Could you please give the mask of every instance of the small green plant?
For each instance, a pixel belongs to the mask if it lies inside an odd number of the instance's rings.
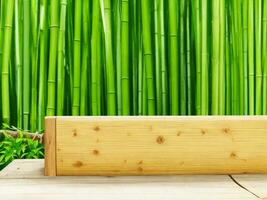
[[[17,159],[32,159],[43,158],[44,156],[44,149],[43,144],[41,144],[38,140],[34,140],[31,138],[27,138],[23,132],[19,132],[18,137],[13,137],[9,135],[4,131],[3,131],[1,132],[0,133],[0,170],[2,169],[9,164],[12,160]]]

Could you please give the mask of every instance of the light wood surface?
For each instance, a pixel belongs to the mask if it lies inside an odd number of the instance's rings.
[[[211,174],[262,173],[267,172],[267,116],[241,116],[218,116],[199,116],[185,117],[166,116],[162,117],[56,117],[56,135],[57,140],[56,157],[57,175],[133,175],[174,174]]]
[[[242,185],[249,190],[254,192],[256,194],[261,198],[267,200],[267,174],[261,175],[263,174],[253,174],[251,175],[233,175],[234,179],[236,180]]]
[[[1,199],[10,200],[16,199],[39,200],[47,199],[52,200],[64,199],[65,200],[109,200],[113,199],[120,200],[196,200],[259,200],[256,196],[239,186],[227,175],[191,175],[169,176],[119,176],[115,177],[83,176],[73,176],[49,177],[45,176],[40,172],[44,171],[44,160],[17,160],[12,163],[0,173],[0,195]],[[261,180],[261,175],[257,179],[253,181]]]
[[[30,179],[37,178],[37,179],[41,178],[45,178],[47,176],[44,176],[44,160],[42,159],[17,159],[13,161],[6,167],[1,171],[0,172],[0,179]]]
[[[45,175],[48,176],[56,176],[56,117],[46,117],[45,120],[45,128],[46,128],[44,136],[45,152]]]

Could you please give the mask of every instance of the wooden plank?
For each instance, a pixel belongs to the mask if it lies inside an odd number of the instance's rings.
[[[32,200],[39,199],[72,199],[81,200],[85,199],[98,200],[108,200],[112,199],[125,200],[148,199],[158,200],[171,199],[175,200],[182,199],[215,200],[213,199],[227,200],[231,199],[240,200],[256,200],[256,197],[236,184],[226,175],[191,175],[169,176],[120,176],[114,177],[92,176],[81,176],[47,177],[40,173],[44,167],[44,160],[15,160],[6,168],[0,173],[4,172],[5,176],[0,176],[0,196],[6,199],[18,199],[18,195],[22,199]]]
[[[199,116],[185,117],[165,116],[163,117],[58,117],[56,130],[57,134],[57,175],[142,175],[165,174],[218,174],[241,173],[262,173],[267,172],[267,116],[230,116],[219,117],[209,116],[203,117]]]
[[[112,183],[95,182],[85,179],[76,179],[72,177],[66,178],[57,177],[52,179],[18,179],[0,180],[0,195],[5,199],[11,200],[12,199],[17,200],[18,198],[30,200],[43,199],[85,200],[89,199],[92,200],[108,200],[112,199],[123,200],[137,200],[142,199],[165,200],[181,200],[179,199],[188,200],[196,199],[199,200],[212,200],[216,199],[225,200],[257,200],[257,198],[243,189],[233,185],[227,180],[210,179],[199,180],[194,178],[188,181],[187,177],[182,177],[176,181],[168,182],[167,180],[154,182],[139,182],[137,177],[135,182],[128,183],[126,180],[123,182],[115,181]],[[143,179],[145,177],[138,177]]]
[[[123,200],[137,200],[142,199],[165,200],[181,200],[179,199],[188,200],[196,199],[199,200],[212,200],[216,199],[225,200],[257,200],[257,198],[243,189],[233,185],[227,180],[209,179],[200,180],[194,178],[188,181],[187,177],[182,177],[176,181],[168,182],[167,180],[155,182],[139,182],[137,178],[135,183],[121,182],[117,181],[112,183],[95,182],[86,179],[62,178],[58,177],[54,179],[18,179],[0,180],[0,195],[5,199],[16,199],[20,198],[29,200],[44,199],[84,200],[90,199],[91,200],[108,200],[112,199]],[[143,179],[145,177],[138,177]]]
[[[44,136],[45,150],[45,175],[50,176],[56,176],[56,117],[46,117],[45,120],[45,128],[46,128]]]
[[[249,174],[245,174],[243,175],[233,175],[233,178],[241,185],[258,196],[262,199],[267,199],[267,174],[253,174],[247,175]]]
[[[0,178],[3,179],[15,179],[24,178],[22,179],[31,178],[43,178],[44,176],[44,160],[42,159],[17,159],[13,161],[6,167],[1,171],[0,172]]]

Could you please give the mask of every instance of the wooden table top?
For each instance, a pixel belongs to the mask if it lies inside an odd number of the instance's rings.
[[[5,200],[14,199],[40,200],[45,199],[54,200],[52,199],[77,200],[83,199],[98,200],[164,200],[180,199],[185,200],[189,199],[196,200],[212,200],[227,199],[246,200],[267,199],[267,174],[239,175],[202,175],[158,176],[132,176],[110,177],[82,176],[84,177],[44,177],[44,160],[15,160],[3,170],[0,173],[0,197]]]

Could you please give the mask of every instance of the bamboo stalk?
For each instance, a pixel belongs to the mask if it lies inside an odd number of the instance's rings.
[[[266,115],[267,113],[267,100],[266,102],[267,96],[267,4],[264,0],[263,6],[263,10],[262,25],[262,59],[263,77],[263,110],[262,114]]]
[[[202,0],[201,3],[201,16],[202,20],[201,35],[202,46],[201,49],[201,115],[208,115],[209,113],[209,96],[208,87],[209,89],[208,76],[209,71],[208,68],[208,54],[207,33],[208,29],[207,24],[207,0]]]
[[[161,79],[162,83],[161,84],[162,88],[161,90],[162,108],[162,114],[165,115],[167,114],[168,110],[168,102],[167,95],[168,97],[167,90],[167,73],[166,64],[166,46],[165,42],[166,38],[165,33],[165,26],[164,22],[165,18],[164,19],[165,13],[165,7],[164,0],[158,0],[160,1],[159,5],[159,9],[160,27],[159,26],[160,32],[160,57],[161,75]]]
[[[38,126],[37,126],[39,131],[43,129],[44,127],[44,120],[46,108],[46,96],[47,74],[48,69],[47,65],[48,41],[48,24],[47,20],[48,14],[48,1],[46,0],[41,0],[40,3],[40,46],[39,44],[40,52],[40,63],[39,80],[38,103]]]
[[[30,29],[30,0],[23,0],[23,129],[25,130],[29,130],[29,124],[30,104],[30,83],[29,79],[30,75]]]
[[[75,7],[74,12],[74,67],[73,74],[74,72],[73,85],[73,92],[72,111],[72,115],[79,115],[80,113],[80,91],[81,65],[80,67],[81,61],[81,32],[82,6],[82,1],[80,0],[76,0],[74,3]]]
[[[67,20],[66,25],[66,38],[67,36],[66,45],[66,54],[67,56],[65,68],[65,74],[66,82],[65,80],[66,85],[65,90],[65,94],[69,95],[65,95],[66,103],[65,110],[67,115],[71,115],[72,113],[73,96],[74,80],[74,72],[73,74],[74,68],[74,46],[73,48],[74,40],[74,14],[73,10],[74,4],[73,0],[68,0],[67,5],[67,11],[66,15]]]
[[[195,0],[194,3],[194,11],[193,9],[194,16],[193,14],[194,19],[194,23],[195,29],[194,28],[195,38],[195,44],[196,52],[195,50],[196,58],[196,99],[196,114],[199,115],[201,114],[201,58],[202,60],[201,54],[201,50],[202,46],[201,41],[201,31],[200,12],[200,2],[199,0]]]
[[[187,88],[186,81],[186,59],[185,36],[185,12],[186,7],[185,0],[180,0],[180,4],[179,11],[180,11],[179,16],[180,19],[179,24],[179,33],[180,31],[179,38],[179,43],[180,49],[179,47],[180,63],[180,67],[179,65],[180,71],[180,77],[179,75],[180,81],[180,114],[182,115],[186,115],[187,113],[187,105],[186,107],[187,99],[187,93],[186,86]]]
[[[122,100],[122,115],[130,115],[130,96],[129,71],[129,4],[128,0],[121,0],[121,51],[121,66],[122,66],[121,70],[122,74],[121,78],[122,96],[121,94]]]
[[[31,0],[31,7],[30,5],[31,11],[31,17],[30,15],[31,21],[31,36],[32,40],[31,45],[31,91],[31,99],[30,118],[30,127],[31,131],[36,131],[37,123],[36,119],[37,115],[37,85],[38,77],[37,76],[38,70],[38,23],[37,25],[38,19],[38,0]]]
[[[99,110],[100,105],[99,92],[100,81],[99,77],[100,77],[99,73],[100,63],[100,54],[99,56],[100,42],[101,39],[100,34],[100,6],[99,1],[93,1],[92,26],[94,29],[92,30],[91,43],[92,43],[91,48],[91,98],[91,104],[92,102],[91,109],[92,115],[99,115],[100,113],[100,108]]]
[[[46,113],[49,117],[55,115],[56,111],[55,105],[56,103],[56,98],[55,100],[56,92],[56,77],[57,57],[58,38],[59,22],[59,0],[53,0],[51,3],[51,15],[50,36],[50,45],[49,60],[48,81],[48,89],[47,87],[48,92],[47,105],[47,109]]]
[[[255,102],[254,100],[255,96],[255,88],[254,90],[255,82],[255,78],[254,61],[255,63],[254,56],[254,13],[254,0],[249,0],[248,3],[248,76],[249,74],[248,81],[249,91],[248,96],[249,94],[249,113],[250,115],[254,115],[255,111],[255,106],[254,108]]]
[[[107,81],[107,114],[110,115],[115,115],[116,113],[116,99],[115,78],[115,72],[113,56],[112,41],[112,34],[111,13],[111,1],[109,0],[100,0],[101,2],[101,9],[103,24],[104,29],[105,45],[105,58]]]
[[[218,113],[219,115],[223,115],[226,113],[225,110],[225,68],[225,42],[226,44],[225,35],[225,0],[220,0],[219,10],[220,16],[219,15],[221,27],[219,32],[220,36],[219,45],[219,83],[218,82],[219,88],[218,87],[219,98]]]
[[[22,129],[23,127],[23,95],[22,93],[23,89],[22,85],[23,81],[22,66],[22,49],[21,45],[22,39],[20,36],[21,36],[21,22],[19,10],[20,4],[19,5],[19,0],[15,0],[15,48],[16,62],[17,80],[16,78],[17,96],[17,124],[18,128]],[[0,42],[1,44],[1,40]]]
[[[81,78],[81,90],[80,109],[80,114],[82,115],[86,115],[88,112],[88,97],[87,93],[88,89],[88,82],[87,84],[88,78],[88,70],[89,50],[89,40],[90,36],[89,31],[90,24],[89,17],[89,9],[90,1],[84,1],[83,4],[82,21],[83,23],[82,28],[83,26],[82,37],[82,41],[83,39],[82,46],[82,59]]]
[[[178,31],[177,11],[178,7],[177,2],[176,0],[170,0],[169,3],[169,54],[170,74],[170,103],[171,109],[170,111],[172,115],[177,115],[179,112],[178,106],[179,104],[179,95],[178,91],[179,85],[178,80],[178,58],[177,54],[178,50],[178,34],[177,29]]]
[[[262,113],[262,67],[262,51],[261,53],[262,47],[262,1],[260,0],[255,0],[255,46],[255,64],[256,62],[255,77],[256,81],[255,82],[256,86],[255,93],[255,114],[257,115],[261,115]]]
[[[2,64],[3,48],[3,38],[4,40],[3,36],[4,30],[3,32],[4,28],[4,10],[5,12],[4,5],[4,1],[2,0],[0,4],[0,72],[2,72]],[[0,122],[2,122],[2,98],[0,98]],[[2,76],[0,76],[0,88],[2,94]],[[1,128],[1,124],[0,126]]]
[[[191,72],[192,74],[191,67],[191,40],[190,25],[191,21],[190,20],[190,3],[188,0],[186,3],[186,64],[187,82],[187,113],[188,115],[192,115],[193,111],[193,104],[192,106],[193,100],[193,93],[192,86],[191,81],[192,83],[191,76]]]
[[[138,19],[137,14],[138,16],[137,0],[130,1],[129,8],[133,8],[129,11],[129,25],[133,24],[132,28],[129,28],[129,33],[130,39],[129,43],[131,46],[131,50],[129,59],[130,63],[129,68],[130,66],[130,77],[132,72],[132,80],[130,80],[130,87],[132,91],[131,93],[132,95],[130,98],[130,104],[132,104],[132,109],[131,107],[130,114],[133,115],[137,115],[138,113],[138,40],[137,42],[138,34]]]
[[[211,103],[212,103],[211,112],[214,116],[219,114],[219,78],[220,58],[220,18],[220,0],[214,0],[212,3],[212,52],[212,99]]]
[[[13,25],[14,7],[15,1],[13,0],[9,0],[6,2],[6,6],[5,8],[10,12],[5,12],[5,17],[4,15],[5,20],[3,34],[3,47],[2,68],[2,103],[3,121],[4,123],[9,124],[10,120],[10,108],[9,87],[9,67],[11,55],[11,51],[12,33]]]
[[[118,115],[122,115],[122,73],[122,25],[121,19],[122,15],[121,13],[122,11],[122,1],[120,0],[116,0],[116,9],[115,13],[116,23],[116,46],[116,78],[117,88],[116,86],[117,92],[117,113]]]
[[[162,88],[161,83],[161,79],[160,54],[161,50],[160,35],[160,13],[159,9],[160,5],[160,1],[159,0],[155,0],[153,5],[154,7],[154,38],[155,56],[155,72],[156,80],[155,78],[156,84],[156,101],[157,115],[160,115],[162,112],[162,101],[161,90]]]
[[[231,92],[232,94],[231,87],[231,77],[230,52],[231,54],[230,47],[230,29],[229,31],[230,24],[229,15],[227,12],[226,16],[225,25],[226,25],[225,30],[225,42],[226,40],[225,49],[225,65],[226,71],[225,69],[226,82],[225,86],[226,104],[225,103],[226,108],[225,109],[226,115],[231,115],[232,111],[231,106],[231,97],[232,99]],[[229,2],[227,1],[225,1],[226,5],[225,6],[225,10],[228,11],[229,9]]]
[[[244,0],[243,3],[242,11],[243,19],[243,55],[244,73],[244,110],[244,114],[247,115],[248,113],[248,76],[248,18],[247,14],[248,10],[248,0]]]
[[[58,116],[62,116],[64,112],[64,91],[65,83],[64,85],[65,75],[65,68],[64,64],[65,50],[65,24],[67,1],[68,0],[60,0],[60,21],[58,35],[58,45],[57,56],[58,54],[57,61],[57,108],[56,112]]]
[[[153,60],[152,58],[153,54],[152,49],[151,32],[151,17],[149,13],[151,7],[150,2],[149,0],[145,0],[141,2],[141,6],[142,24],[143,43],[144,63],[144,64],[145,69],[147,89],[146,87],[147,97],[148,115],[155,115],[156,111],[155,106],[156,102],[155,101],[155,90],[154,85],[155,87],[154,78]]]

